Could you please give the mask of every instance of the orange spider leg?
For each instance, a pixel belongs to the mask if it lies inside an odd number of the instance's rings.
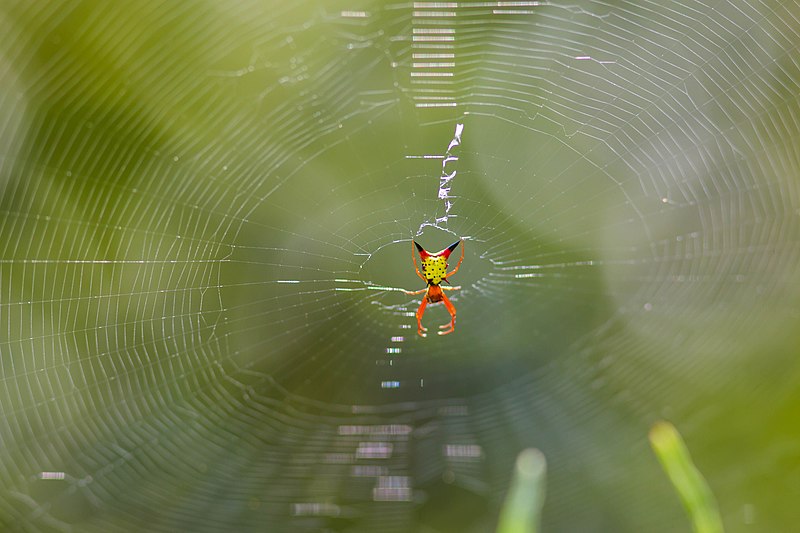
[[[411,291],[403,290],[404,293],[408,295],[417,295],[425,293],[428,289],[427,288],[416,291]]]
[[[451,320],[449,324],[440,326],[441,331],[438,332],[439,335],[445,335],[453,332],[454,331],[456,316],[456,311],[455,307],[444,293],[441,293],[442,301],[447,309],[451,316]]]
[[[418,324],[418,334],[423,337],[426,337],[427,328],[423,327],[421,323],[422,317],[423,317],[428,300],[427,296],[422,299],[422,301],[416,313],[416,316]]]

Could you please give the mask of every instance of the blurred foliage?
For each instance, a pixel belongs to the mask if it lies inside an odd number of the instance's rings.
[[[695,533],[722,533],[724,529],[718,512],[716,502],[711,491],[702,475],[693,464],[688,450],[678,432],[672,424],[663,421],[655,424],[651,429],[649,435],[651,446],[680,497],[691,518]]]
[[[497,530],[498,533],[535,533],[540,531],[541,512],[545,497],[546,473],[546,462],[544,456],[536,449],[526,449],[518,456],[511,484],[501,512]]]

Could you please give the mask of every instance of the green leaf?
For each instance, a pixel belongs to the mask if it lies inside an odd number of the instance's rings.
[[[504,503],[497,529],[498,533],[527,533],[539,531],[541,512],[545,496],[546,461],[543,454],[538,449],[526,449],[520,453],[516,461],[515,469],[511,487]]]
[[[651,428],[649,438],[652,447],[674,487],[677,491],[693,523],[694,529],[697,533],[720,533],[724,530],[713,494],[702,475],[692,462],[689,452],[676,428],[668,422],[660,421]]]

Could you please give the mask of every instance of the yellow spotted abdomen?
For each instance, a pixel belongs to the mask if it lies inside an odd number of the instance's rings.
[[[439,285],[443,280],[446,274],[447,264],[447,259],[441,256],[437,257],[432,256],[422,261],[423,274],[430,285]]]

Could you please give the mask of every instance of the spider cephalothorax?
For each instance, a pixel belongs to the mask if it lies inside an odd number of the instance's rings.
[[[442,302],[451,316],[451,322],[440,327],[439,335],[445,335],[453,332],[455,326],[456,310],[454,306],[444,293],[445,290],[457,290],[461,287],[441,287],[442,282],[450,283],[448,278],[457,272],[464,258],[464,248],[462,244],[462,252],[458,263],[454,270],[447,272],[447,261],[452,252],[462,241],[460,240],[440,251],[432,254],[423,249],[418,243],[412,241],[419,254],[422,265],[422,272],[418,269],[413,247],[412,251],[412,259],[418,276],[427,283],[427,288],[417,291],[406,291],[407,294],[413,295],[426,293],[416,313],[419,335],[425,337],[427,329],[422,326],[421,322],[427,304]]]

